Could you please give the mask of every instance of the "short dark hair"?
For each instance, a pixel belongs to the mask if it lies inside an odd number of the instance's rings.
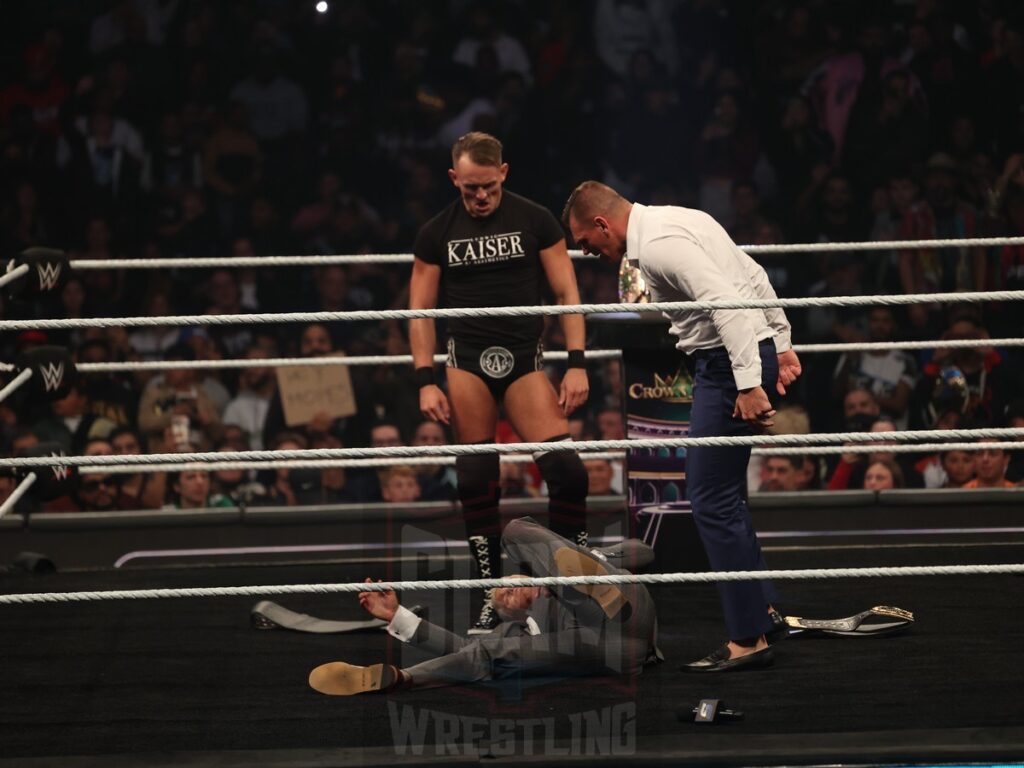
[[[775,459],[787,462],[796,470],[802,470],[804,465],[805,456],[801,454],[776,454],[765,456],[765,465],[769,461]]]
[[[570,228],[570,219],[575,216],[579,220],[588,219],[595,215],[609,213],[618,206],[627,202],[620,194],[610,187],[593,179],[581,183],[572,191],[563,209],[561,219],[566,228]]]

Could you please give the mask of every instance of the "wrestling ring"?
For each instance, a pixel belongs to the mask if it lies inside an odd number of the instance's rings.
[[[471,613],[471,572],[460,515],[449,502],[24,515],[13,512],[19,492],[29,491],[39,475],[73,465],[81,474],[293,467],[367,467],[451,463],[456,455],[495,449],[507,461],[528,461],[544,444],[483,445],[3,458],[0,466],[19,472],[20,488],[0,508],[0,564],[23,552],[41,552],[0,574],[1,657],[0,766],[288,766],[608,763],[618,765],[1006,764],[1024,759],[1024,667],[1016,653],[1024,639],[1020,613],[1024,568],[1023,489],[808,492],[751,495],[755,523],[787,614],[836,619],[883,603],[914,611],[910,631],[886,637],[842,637],[806,631],[780,642],[774,669],[695,678],[676,671],[679,664],[702,655],[723,631],[714,579],[751,577],[757,574],[708,575],[665,546],[673,533],[662,530],[656,572],[640,574],[657,602],[660,646],[668,660],[632,678],[580,678],[466,686],[345,699],[321,696],[306,686],[308,671],[325,661],[414,663],[415,652],[376,628],[337,634],[258,629],[249,622],[254,602],[273,598],[295,611],[339,621],[366,619],[353,594],[367,576],[400,586],[403,603],[420,605],[433,622],[460,629]],[[769,454],[871,452],[882,442],[891,453],[977,448],[980,437],[1011,450],[1024,436],[1022,428],[577,442],[582,453],[620,461],[628,448],[682,450],[694,444],[748,444]],[[1022,300],[1024,291],[969,294],[841,297],[716,304],[543,306],[471,311],[482,315],[649,312],[672,308],[800,307]],[[442,310],[0,321],[0,330],[121,326],[350,321],[452,316],[465,310]],[[591,498],[588,509],[592,541],[605,544],[640,533],[621,496]],[[350,358],[197,361],[193,367],[409,364],[409,356]],[[862,349],[1024,345],[1024,339],[847,345],[795,345],[801,354]],[[708,698],[745,712],[743,721],[701,725],[678,716]],[[181,362],[79,364],[79,373],[170,369]],[[503,517],[545,516],[544,499],[504,500]],[[278,257],[286,264],[364,260],[403,263],[408,254],[351,257]],[[41,371],[9,364],[1,400]],[[178,267],[248,266],[247,260],[205,259]],[[595,362],[620,356],[617,350],[594,350],[587,357]],[[828,248],[820,245],[773,247],[798,252]],[[871,242],[860,249],[894,247]]]

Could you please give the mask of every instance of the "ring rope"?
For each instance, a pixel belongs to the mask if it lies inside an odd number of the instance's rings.
[[[720,572],[600,575],[559,577],[456,579],[425,581],[362,582],[334,584],[311,584],[194,588],[178,588],[40,593],[28,593],[0,595],[0,604],[51,603],[114,600],[254,596],[315,593],[319,594],[508,587],[547,587],[589,584],[635,584],[698,583],[741,581],[764,579],[779,580],[800,580],[975,575],[1003,575],[1024,573],[1024,564],[978,564],[970,565],[910,566]]]
[[[76,370],[83,373],[96,373],[173,370],[185,367],[192,369],[234,369],[276,367],[389,365],[413,364],[413,355],[371,355],[367,356],[331,356],[308,358],[223,359],[219,360],[173,361],[133,361],[82,363],[76,364]],[[793,344],[793,351],[800,353],[848,352],[925,349],[950,349],[988,347],[1024,347],[1024,338],[988,338],[984,339],[812,344]],[[621,359],[622,350],[615,349],[587,350],[584,355],[589,360]],[[567,359],[567,351],[550,351],[542,353],[544,361],[559,361]],[[13,371],[18,367],[9,363],[0,363],[0,371]],[[447,356],[438,353],[433,359],[435,364],[445,363]]]
[[[963,442],[881,445],[812,446],[802,447],[755,448],[751,451],[755,455],[840,455],[846,453],[862,454],[879,452],[888,453],[925,453],[950,451],[954,450],[968,452],[995,449],[1007,451],[1024,449],[1024,442]]]
[[[41,465],[58,466],[154,464],[221,461],[256,461],[260,460],[448,456],[458,456],[492,453],[544,453],[552,451],[552,442],[522,442],[524,443],[454,444],[439,446],[394,446],[374,448],[366,447],[276,450],[77,456],[54,455],[43,457],[0,457],[0,467],[35,467]],[[900,432],[851,432],[808,434],[646,438],[642,439],[572,441],[572,448],[578,451],[599,450],[623,450],[670,447],[724,447],[850,443],[883,443],[887,441],[909,442],[923,440],[970,440],[984,438],[1009,438],[1024,437],[1024,428],[1002,428],[927,430]]]
[[[79,469],[82,474],[131,474],[149,472],[161,472],[207,470],[212,471],[290,468],[356,468],[400,466],[404,467],[427,466],[455,466],[455,457],[441,456],[436,458],[425,457],[403,458],[337,459],[303,460],[181,462],[180,464],[124,465],[113,465],[100,467],[84,466]],[[580,457],[582,461],[597,460],[621,460],[627,457],[624,451],[605,451],[601,452],[581,452]],[[511,454],[499,457],[502,463],[526,464],[536,461],[531,454]]]
[[[422,457],[404,458],[338,459],[290,459],[286,460],[183,462],[175,464],[150,464],[83,466],[79,470],[83,474],[128,474],[158,472],[253,470],[287,468],[346,468],[402,466],[455,466],[455,457],[442,456],[435,458]],[[877,445],[784,447],[774,448],[753,448],[752,454],[767,456],[794,455],[840,455],[846,453],[865,454],[879,452],[904,453],[927,453],[957,450],[966,452],[994,449],[1007,451],[1024,449],[1024,443],[1016,442],[953,442],[882,446]],[[581,460],[621,460],[627,458],[627,453],[623,451],[580,453]],[[503,463],[531,463],[535,460],[531,454],[508,454],[500,457]]]
[[[111,259],[72,259],[69,263],[74,270],[247,267],[383,263],[412,263],[414,256],[410,253],[383,253],[379,254],[341,254],[273,255],[249,257],[223,257],[136,259],[131,258]],[[751,254],[807,253],[845,251],[868,251],[973,247],[1010,246],[1024,245],[1024,237],[978,238],[822,243],[754,245],[739,245],[740,249]],[[592,259],[597,257],[576,249],[568,251],[571,257]]]
[[[230,369],[280,367],[386,365],[413,364],[413,356],[409,355],[329,356],[305,358],[278,358],[172,361],[135,361],[83,363],[76,364],[76,371],[86,373],[127,372],[145,370],[208,369]],[[590,350],[585,352],[585,358],[593,360],[616,359],[621,358],[621,350]],[[566,351],[543,352],[543,360],[567,360],[568,355]],[[438,354],[433,357],[435,363],[445,363],[447,355]],[[0,371],[17,369],[13,364],[0,363]]]
[[[655,302],[644,304],[619,303],[461,308],[300,312],[276,313],[251,313],[227,315],[187,315],[21,320],[0,320],[0,330],[75,329],[86,328],[209,325],[236,325],[293,322],[307,323],[316,322],[400,320],[405,319],[479,317],[517,317],[578,314],[641,313],[718,310],[850,306],[890,306],[920,303],[978,303],[988,301],[1024,301],[1024,290],[978,292],[796,298],[716,301]]]

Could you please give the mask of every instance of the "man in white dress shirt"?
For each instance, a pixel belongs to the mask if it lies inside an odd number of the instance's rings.
[[[393,592],[360,592],[360,603],[371,615],[389,622],[387,630],[393,637],[437,655],[427,661],[402,669],[388,663],[362,667],[336,661],[318,666],[309,676],[311,688],[330,695],[349,695],[530,677],[557,677],[638,673],[644,664],[658,656],[655,646],[656,624],[653,602],[643,584],[624,584],[545,588],[536,587],[494,588],[492,600],[502,621],[491,634],[466,638],[426,621],[401,606]],[[511,521],[503,531],[501,544],[511,568],[537,577],[622,574],[653,561],[653,551],[640,541],[629,539],[610,547],[589,550],[565,539],[527,517]]]
[[[626,256],[638,267],[654,302],[775,299],[776,295],[763,268],[739,248],[715,220],[701,211],[671,206],[646,206],[628,201],[605,184],[588,180],[574,189],[563,211],[563,221],[582,250],[617,264]],[[693,437],[753,434],[773,424],[774,410],[767,393],[775,388],[780,394],[801,374],[800,362],[791,347],[790,325],[781,309],[675,311],[669,314],[678,349],[696,358],[696,373],[690,432]],[[687,453],[687,490],[696,523],[713,569],[723,571],[758,570],[766,568],[743,493],[750,447],[692,447]],[[683,667],[684,671],[713,672],[769,666],[775,658],[768,638],[785,634],[785,623],[773,608],[774,592],[769,583],[752,581],[718,584],[730,641],[703,659]]]

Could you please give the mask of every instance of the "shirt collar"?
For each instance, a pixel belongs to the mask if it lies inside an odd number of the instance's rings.
[[[627,223],[626,238],[626,251],[625,258],[634,263],[638,262],[640,254],[639,241],[640,243],[640,230],[642,226],[642,218],[647,206],[633,202]]]

